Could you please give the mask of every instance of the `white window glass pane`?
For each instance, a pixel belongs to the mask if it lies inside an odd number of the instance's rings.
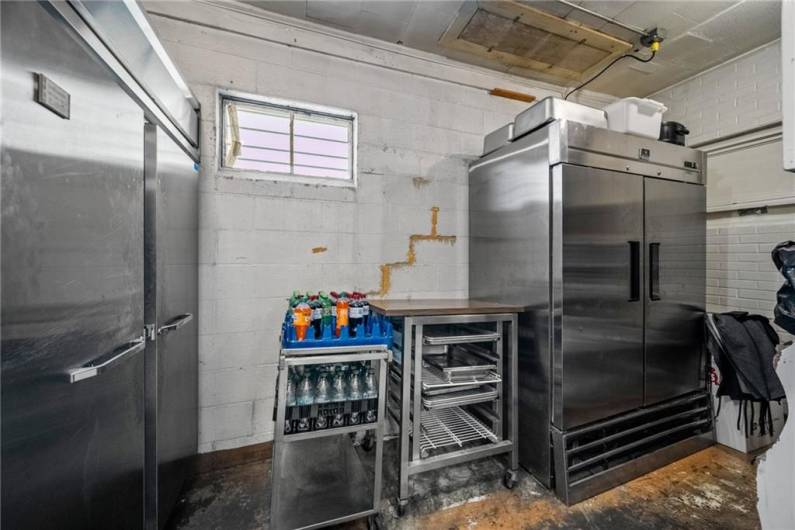
[[[264,162],[237,159],[234,168],[241,169],[252,170],[264,172],[289,173],[290,169],[288,165],[283,165]]]
[[[290,149],[290,142],[289,135],[285,134],[278,134],[255,131],[245,129],[241,129],[240,134],[241,143],[245,146],[250,146],[265,147],[288,150]]]
[[[224,163],[229,162],[233,168],[258,172],[346,180],[352,179],[352,150],[351,135],[353,128],[353,120],[344,118],[263,103],[226,100],[224,105],[235,105],[238,130],[233,131],[230,124],[234,123],[225,112],[226,125],[222,135],[224,151],[228,151],[233,145],[233,140],[239,140],[239,154],[235,157],[230,157],[228,152],[224,153]],[[291,115],[294,119],[291,131]]]
[[[327,169],[310,168],[306,167],[296,166],[295,173],[302,176],[325,177],[339,179],[350,179],[350,175],[348,171],[344,171]]]
[[[290,160],[290,156],[289,152],[277,151],[247,147],[242,147],[239,158],[272,162],[278,162],[286,164],[289,164]]]
[[[285,116],[275,116],[270,114],[248,111],[238,108],[238,120],[241,128],[249,128],[272,131],[278,132],[289,133],[289,117]]]
[[[332,158],[312,155],[307,155],[295,153],[294,158],[294,162],[296,165],[315,166],[340,170],[348,170],[348,163],[347,159]]]
[[[308,136],[325,139],[346,142],[348,141],[348,136],[349,122],[339,125],[335,125],[304,120],[296,117],[294,123],[294,133],[298,136]]]
[[[333,142],[300,137],[294,138],[295,151],[300,152],[341,157],[350,157],[350,143],[345,143]]]

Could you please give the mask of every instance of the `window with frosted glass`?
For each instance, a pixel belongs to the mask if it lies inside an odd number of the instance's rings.
[[[258,101],[223,97],[222,101],[223,121],[223,166],[232,169],[291,176],[353,181],[353,143],[355,115],[338,115],[301,107],[297,105],[281,105]]]

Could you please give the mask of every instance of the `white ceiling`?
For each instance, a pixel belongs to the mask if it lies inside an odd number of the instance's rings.
[[[780,35],[780,0],[644,0],[638,1],[616,0],[574,0],[577,4],[625,23],[642,28],[661,27],[667,29],[667,37],[660,52],[653,62],[644,64],[626,58],[590,85],[588,89],[620,96],[644,96],[775,39]],[[493,69],[529,77],[527,71],[512,71],[510,67],[440,46],[438,41],[465,2],[461,0],[296,0],[283,1],[243,0],[263,9],[430,52]],[[526,0],[527,4],[579,22],[634,43],[638,37],[631,32],[553,0]]]

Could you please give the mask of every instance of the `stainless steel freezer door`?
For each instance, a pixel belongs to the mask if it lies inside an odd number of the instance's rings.
[[[197,452],[198,384],[197,327],[198,257],[198,173],[192,160],[156,125],[147,124],[145,128],[146,159],[145,164],[146,197],[145,202],[146,254],[146,322],[154,323],[155,339],[149,343],[146,353],[146,516],[147,528],[163,528],[183,486],[189,458]]]
[[[184,482],[190,457],[196,454],[198,439],[198,296],[198,240],[199,174],[192,161],[163,130],[157,127],[157,233],[156,237],[157,275],[157,408],[157,458],[159,470],[159,528],[164,526]]]
[[[646,243],[645,248],[647,263],[645,274],[646,295],[645,374],[645,403],[649,405],[705,387],[703,347],[703,316],[705,308],[706,213],[705,188],[699,185],[647,178],[645,184]]]
[[[143,329],[143,113],[107,73],[39,2],[2,2],[2,237],[2,527],[9,529],[141,529],[143,522],[144,404],[144,355],[138,341]],[[34,101],[34,73],[43,73],[70,94],[71,115],[67,120]],[[69,371],[88,365],[106,365],[104,370],[84,370],[80,380],[70,384]]]
[[[559,179],[553,178],[556,211],[553,217],[553,239],[562,243],[553,248],[553,275],[561,278],[553,283],[553,299],[560,318],[554,319],[553,392],[553,424],[564,430],[639,407],[643,405],[643,308],[641,283],[643,230],[643,177],[587,167],[564,165],[554,170],[562,173]]]

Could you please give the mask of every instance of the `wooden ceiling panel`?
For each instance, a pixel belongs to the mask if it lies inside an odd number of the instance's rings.
[[[444,46],[487,58],[505,65],[535,71],[558,79],[578,81],[591,71],[631,48],[630,43],[589,28],[580,23],[569,21],[514,1],[466,3],[439,42]]]

